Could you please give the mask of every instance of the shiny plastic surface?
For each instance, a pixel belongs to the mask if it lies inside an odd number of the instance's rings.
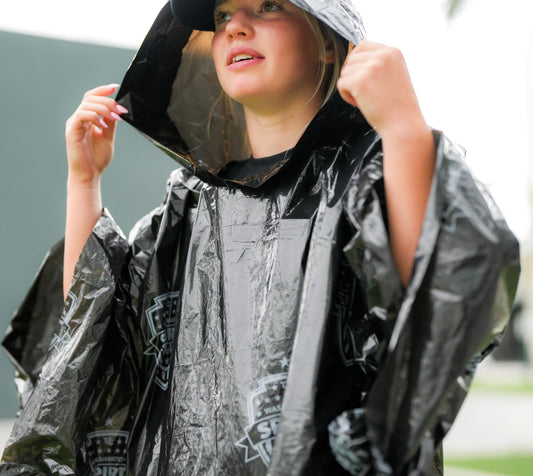
[[[366,34],[361,17],[357,10],[356,2],[352,0],[338,0],[334,1],[326,0],[291,0],[291,2],[310,13],[329,26],[344,38],[356,45],[365,38]]]
[[[389,250],[380,139],[357,110],[335,96],[310,124],[288,161],[240,182],[225,181],[215,174],[229,159],[248,157],[242,118],[235,104],[218,104],[220,92],[208,54],[209,33],[192,32],[176,24],[167,5],[159,16],[123,80],[118,100],[131,110],[126,119],[182,165],[170,178],[163,204],[138,222],[127,240],[106,210],[82,252],[65,306],[61,297],[61,244],[51,250],[2,343],[16,366],[21,410],[0,464],[0,474],[111,475],[225,474],[244,475],[344,474],[423,475],[442,474],[440,446],[461,405],[478,362],[493,348],[507,323],[519,275],[518,244],[485,189],[473,179],[464,162],[462,151],[436,132],[437,164],[409,287],[402,287]],[[358,40],[353,21],[359,18],[351,2],[304,2],[309,10],[328,17],[338,31],[350,30],[349,40]]]

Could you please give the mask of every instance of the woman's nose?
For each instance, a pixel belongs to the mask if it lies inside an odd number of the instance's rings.
[[[227,39],[234,39],[240,37],[249,37],[253,35],[253,28],[250,16],[251,14],[245,11],[246,10],[242,8],[235,11],[225,27],[225,31]]]

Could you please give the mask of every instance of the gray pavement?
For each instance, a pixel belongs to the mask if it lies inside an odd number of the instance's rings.
[[[445,440],[444,447],[446,454],[451,456],[499,455],[516,453],[533,454],[533,389],[533,367],[510,362],[499,362],[488,360],[480,365],[477,373],[474,387],[467,397],[453,426]],[[507,388],[515,388],[515,391],[504,390]]]
[[[444,447],[445,455],[455,457],[485,455],[501,455],[517,453],[533,454],[533,393],[518,394],[496,392],[474,391],[468,395],[452,428],[444,441]]]

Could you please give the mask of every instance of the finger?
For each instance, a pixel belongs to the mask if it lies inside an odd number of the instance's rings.
[[[349,55],[346,59],[344,64],[341,70],[348,70],[352,68],[359,68],[364,65],[369,65],[373,64],[378,65],[380,60],[380,54],[375,51],[363,51],[361,52],[353,53]]]
[[[126,108],[119,104],[113,99],[105,96],[90,95],[85,97],[79,106],[86,109],[85,104],[98,104],[103,105],[109,109],[109,110],[114,112],[118,115],[130,112]]]
[[[405,64],[405,61],[402,53],[398,48],[375,44],[370,48],[360,50],[354,49],[351,54],[347,58],[346,65],[352,64],[368,63],[372,62],[375,66],[382,67],[386,65]]]
[[[359,43],[353,48],[352,52],[356,52],[375,51],[385,48],[387,48],[387,46],[383,44],[366,40],[364,40]]]
[[[339,90],[339,93],[341,97],[345,102],[354,107],[358,107],[358,104],[354,97],[346,90]]]
[[[343,100],[349,104],[355,107],[358,107],[357,101],[352,93],[346,84],[347,82],[344,78],[340,78],[337,82],[337,88],[340,95]]]
[[[88,91],[84,94],[84,98],[90,96],[94,95],[95,96],[108,96],[116,92],[119,86],[118,84],[110,84],[103,86],[99,86],[95,88]]]
[[[113,98],[105,96],[91,95],[86,95],[83,99],[81,103],[81,104],[88,103],[96,103],[100,104],[105,105],[111,109],[113,109],[117,104],[115,100]]]
[[[117,105],[114,101],[111,103],[102,104],[97,102],[87,102],[85,101],[80,105],[79,110],[95,111],[107,121],[121,121],[120,112],[118,112]]]
[[[108,127],[106,128],[101,128],[103,135],[106,139],[106,140],[111,141],[115,138],[114,137],[117,121],[111,121],[113,122],[106,121]]]
[[[104,128],[105,129],[109,128],[109,126],[100,116],[96,111],[86,110],[79,110],[69,119],[68,124],[69,128],[73,130],[79,130],[84,129],[91,124],[100,129]]]

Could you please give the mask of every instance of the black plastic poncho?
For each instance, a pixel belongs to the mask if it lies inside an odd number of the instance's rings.
[[[16,367],[21,409],[0,465],[1,474],[190,475],[398,474],[441,474],[439,448],[466,394],[477,363],[498,340],[506,324],[519,276],[518,244],[486,191],[470,176],[461,151],[440,133],[435,133],[437,152],[435,173],[409,286],[402,287],[389,250],[380,140],[358,111],[335,97],[317,114],[289,158],[266,172],[237,183],[218,178],[215,173],[231,158],[247,158],[241,110],[226,101],[213,102],[220,92],[209,56],[209,33],[193,32],[175,23],[167,6],[163,9],[125,77],[118,98],[131,111],[127,119],[182,165],[171,175],[164,204],[137,223],[127,240],[105,210],[80,256],[66,303],[61,297],[62,245],[52,248],[9,329],[3,344]],[[321,2],[299,2],[355,43],[363,30],[350,2],[328,2],[323,12]]]

